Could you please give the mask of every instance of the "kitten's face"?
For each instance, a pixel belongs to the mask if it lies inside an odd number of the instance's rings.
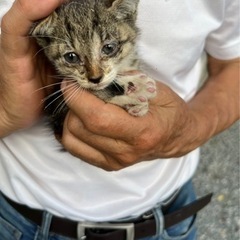
[[[135,52],[134,45],[137,34],[137,30],[135,26],[136,11],[139,0],[75,0],[69,2],[61,7],[49,17],[38,24],[33,30],[32,35],[36,37],[39,43],[44,49],[46,55],[55,66],[59,73],[65,78],[76,80],[82,88],[97,90],[103,89],[113,81],[118,73],[132,65],[136,57]]]

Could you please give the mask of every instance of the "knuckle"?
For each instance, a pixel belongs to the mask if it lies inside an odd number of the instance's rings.
[[[65,149],[70,152],[72,151],[72,144],[68,144],[72,141],[70,141],[71,139],[70,140],[70,135],[64,132],[63,132],[61,140],[61,142]]]
[[[134,153],[129,153],[127,154],[126,154],[120,158],[118,158],[119,165],[120,165],[122,169],[130,166],[136,163],[138,160],[136,153],[132,154]]]
[[[98,114],[93,114],[92,116],[88,118],[86,122],[86,126],[88,129],[94,131],[92,132],[97,132],[99,131],[103,132],[108,130],[110,126],[110,124],[109,120],[103,117],[102,116],[101,114],[97,113]]]
[[[124,154],[118,155],[118,154],[114,156],[108,157],[106,162],[107,162],[105,171],[106,170],[109,171],[118,171],[128,167],[132,165],[137,162],[137,156],[136,158],[135,154],[126,153]]]
[[[107,166],[103,166],[102,168],[106,171],[110,173],[113,172],[118,171],[122,169],[122,167],[118,166],[111,167]]]
[[[117,157],[113,157],[109,155],[104,155],[104,159],[103,163],[105,163],[100,166],[103,169],[108,172],[118,171],[124,168],[123,167],[118,161],[119,160],[115,158]]]
[[[128,167],[136,163],[137,163],[138,159],[135,155],[130,155],[125,159],[124,160],[122,163],[123,168],[124,167]]]
[[[17,9],[22,16],[23,14],[23,16],[27,14],[32,12],[31,6],[33,5],[29,4],[29,2],[24,0],[18,0],[17,2],[16,0],[16,5]]]
[[[64,130],[63,128],[63,132],[60,140],[61,143],[67,151],[71,152],[73,151],[73,147],[72,140],[73,142],[73,137],[70,130],[65,128]]]
[[[82,123],[79,119],[73,112],[69,111],[64,121],[64,132],[68,133],[69,134],[73,134],[82,127]]]
[[[31,11],[31,10],[28,6],[27,1],[26,1],[19,0],[14,3],[12,8],[2,17],[1,24],[1,31],[2,35],[15,35],[19,33],[20,31],[17,25],[20,26],[18,19],[26,18],[26,17]],[[19,28],[22,29],[22,26]]]
[[[141,134],[141,136],[139,136],[137,140],[137,144],[136,144],[139,149],[147,151],[147,150],[151,150],[151,149],[155,148],[156,144],[159,140],[159,137],[154,133],[150,132],[146,132],[146,133]]]
[[[7,14],[2,17],[1,26],[1,30],[2,34],[5,33],[3,34],[8,34],[9,32],[9,23],[8,19],[9,19]]]

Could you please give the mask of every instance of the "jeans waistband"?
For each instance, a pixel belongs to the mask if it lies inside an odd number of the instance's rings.
[[[72,238],[92,240],[113,240],[111,239],[120,240],[133,240],[156,235],[159,230],[158,227],[160,224],[160,231],[173,225],[195,214],[210,202],[212,195],[211,193],[173,212],[164,214],[160,209],[162,207],[152,209],[152,214],[145,213],[144,215],[130,222],[117,222],[100,223],[78,222],[63,218],[61,218],[51,215],[51,222],[49,227],[51,232]],[[33,209],[15,202],[4,196],[7,203],[26,218],[31,220],[36,224],[40,226],[43,218],[46,214],[46,212]],[[169,208],[172,202],[169,202]]]

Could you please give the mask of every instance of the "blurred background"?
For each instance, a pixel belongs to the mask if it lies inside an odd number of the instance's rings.
[[[198,240],[240,240],[240,162],[240,122],[237,122],[229,129],[218,135],[205,144],[202,148],[201,153],[201,161],[194,179],[194,183],[196,187],[198,197],[213,191],[214,195],[211,203],[199,213],[198,222],[197,226],[198,226],[199,235]]]

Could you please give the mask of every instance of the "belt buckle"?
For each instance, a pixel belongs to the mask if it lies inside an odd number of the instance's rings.
[[[134,224],[132,223],[101,223],[83,222],[79,222],[77,228],[77,232],[78,240],[83,240],[87,239],[87,237],[85,233],[85,229],[90,228],[100,229],[119,230],[126,230],[126,240],[134,240]]]

